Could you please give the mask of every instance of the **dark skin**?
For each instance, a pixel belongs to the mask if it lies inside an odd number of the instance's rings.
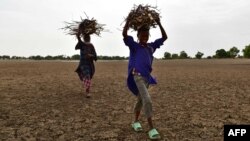
[[[144,46],[146,45],[149,38],[149,31],[140,31],[142,32],[138,32],[137,36],[139,40],[139,43],[143,45]],[[159,18],[157,19],[155,19],[155,21],[158,25],[160,29],[162,36],[162,38],[164,41],[167,40],[168,37],[161,23]],[[127,21],[123,29],[123,33],[122,33],[124,38],[127,38],[128,34],[127,36],[127,32],[129,28],[129,21]]]
[[[139,40],[139,42],[143,47],[147,47],[147,43],[149,38],[149,31],[142,31],[138,32],[137,36]],[[155,19],[155,21],[158,25],[160,29],[162,36],[162,38],[164,41],[167,40],[168,37],[164,29],[161,24],[159,17],[158,19]],[[129,28],[129,21],[127,21],[123,29],[123,32],[122,33],[124,38],[127,38],[128,37],[127,32]],[[147,118],[147,119],[149,126],[149,128],[152,129],[154,128],[152,120],[152,117],[151,117]],[[135,113],[135,122],[139,121],[140,111],[139,111]]]
[[[138,32],[138,35],[137,36],[139,40],[139,44],[140,44],[144,47],[148,46],[147,45],[147,44],[149,37],[149,31],[142,31]]]

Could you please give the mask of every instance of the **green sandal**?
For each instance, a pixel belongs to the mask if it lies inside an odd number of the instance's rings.
[[[148,132],[149,136],[150,139],[153,140],[160,139],[161,138],[159,133],[158,132],[154,127],[153,129],[152,129]]]
[[[138,122],[134,122],[133,124],[132,122],[132,127],[134,130],[134,131],[138,132],[142,131],[142,127],[140,123]]]

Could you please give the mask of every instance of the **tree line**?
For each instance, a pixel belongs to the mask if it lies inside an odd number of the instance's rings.
[[[242,58],[250,58],[250,45],[248,45],[241,51],[243,52],[243,56],[240,56],[239,54],[240,50],[236,47],[234,47],[230,48],[227,52],[225,49],[220,49],[216,50],[215,55],[211,56],[207,56],[207,59],[216,58],[237,58],[235,57]],[[187,53],[185,51],[181,51],[179,54],[175,53],[172,54],[168,52],[165,52],[164,55],[163,59],[187,59],[192,57],[189,57]],[[201,59],[204,54],[204,53],[198,51],[195,56],[195,58],[200,59]]]
[[[3,60],[21,60],[19,59],[26,60],[26,59],[33,60],[78,60],[80,59],[80,55],[78,54],[76,54],[71,56],[61,55],[54,56],[48,55],[44,57],[45,56],[38,55],[26,57],[15,56],[3,55],[1,56],[0,54],[0,59]],[[238,55],[238,54],[240,51],[237,47],[233,47],[231,48],[227,51],[224,49],[218,49],[213,56],[207,56],[207,59],[216,58],[237,58],[235,57],[242,58],[250,58],[250,45],[248,45],[241,51],[243,52],[243,56]],[[181,51],[179,54],[175,53],[171,54],[172,53],[166,52],[164,53],[164,57],[161,59],[186,59],[190,58],[186,52],[185,51]],[[100,60],[128,60],[128,57],[114,56],[97,56],[97,59]],[[195,56],[195,58],[200,59],[203,57],[204,53],[198,51]]]
[[[76,54],[71,56],[61,55],[53,56],[49,55],[45,56],[46,57],[40,55],[36,55],[27,57],[13,56],[5,55],[1,56],[0,54],[0,59],[5,60],[80,60],[80,55],[78,54]],[[127,60],[128,58],[129,57],[113,56],[97,56],[97,59],[100,60]]]

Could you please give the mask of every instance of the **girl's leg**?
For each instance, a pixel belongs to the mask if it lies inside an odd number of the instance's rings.
[[[154,128],[153,127],[152,118],[152,103],[151,98],[149,94],[147,89],[148,85],[145,80],[142,76],[135,75],[134,77],[135,81],[136,84],[139,91],[140,96],[142,100],[142,103],[145,115],[146,115],[150,129]]]
[[[139,120],[139,118],[142,107],[142,100],[139,94],[137,97],[137,101],[134,107],[135,119],[135,121],[134,122],[140,121]]]
[[[91,97],[90,90],[90,88],[86,88],[86,96],[87,98]]]
[[[151,129],[155,128],[153,126],[152,118],[150,117],[146,120],[148,120],[149,128]]]
[[[86,93],[89,93],[90,91],[90,87],[86,88]]]
[[[90,77],[89,78],[88,76],[84,78],[83,83],[83,84],[86,89],[86,97],[89,98],[91,96],[90,93],[91,80]]]

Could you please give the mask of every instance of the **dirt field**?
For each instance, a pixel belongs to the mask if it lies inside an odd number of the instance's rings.
[[[147,135],[148,125],[143,114],[141,119],[144,130],[142,133],[136,133],[131,129],[130,124],[133,119],[132,109],[136,98],[126,89],[127,61],[96,62],[96,73],[93,80],[92,94],[92,98],[88,99],[84,97],[78,77],[74,71],[78,64],[77,62],[45,61],[0,61],[0,140],[39,140],[48,141],[53,140],[102,141],[142,141],[149,140]],[[210,141],[223,141],[223,124],[250,124],[250,60],[228,59],[230,60],[177,60],[155,61],[153,67],[154,69],[152,74],[156,76],[159,84],[149,89],[153,101],[154,119],[155,126],[161,134],[162,140],[179,141],[197,141],[201,140]]]

